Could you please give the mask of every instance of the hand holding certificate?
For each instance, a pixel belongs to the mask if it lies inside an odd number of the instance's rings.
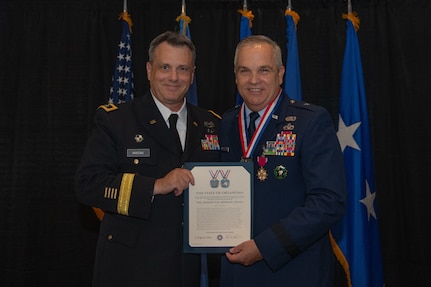
[[[185,167],[192,171],[195,181],[195,185],[190,185],[184,194],[184,251],[191,253],[218,253],[227,252],[229,248],[251,238],[251,224],[252,220],[251,215],[253,182],[252,178],[253,162],[223,163],[201,163],[185,163]]]

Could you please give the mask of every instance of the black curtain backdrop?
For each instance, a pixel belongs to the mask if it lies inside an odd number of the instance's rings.
[[[91,127],[93,115],[98,105],[107,102],[121,28],[118,17],[123,8],[123,0],[0,1],[0,94],[1,98],[0,131],[0,286],[90,286],[94,254],[99,222],[90,208],[80,205],[75,199],[73,177]],[[431,161],[431,135],[428,123],[431,93],[430,53],[431,49],[430,4],[429,0],[352,0],[353,10],[358,12],[361,22],[358,34],[361,50],[372,135],[381,241],[386,286],[429,286],[431,228],[431,218],[426,214],[431,198],[428,183]],[[337,124],[340,77],[345,41],[346,24],[341,15],[347,11],[347,2],[342,0],[292,0],[293,8],[301,16],[297,32],[304,100],[327,107]],[[236,10],[242,8],[242,0],[190,0],[186,2],[192,38],[197,47],[197,82],[200,106],[222,113],[233,106],[235,101],[235,88],[233,72],[233,52],[239,37],[239,15]],[[132,42],[136,97],[141,96],[148,87],[145,69],[148,45],[152,38],[166,30],[178,30],[176,18],[181,13],[181,0],[128,0],[128,9],[133,21]],[[280,43],[285,57],[285,10],[287,1],[248,1],[248,7],[254,13],[253,34],[266,34]]]

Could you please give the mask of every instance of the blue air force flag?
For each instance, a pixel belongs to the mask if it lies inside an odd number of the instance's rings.
[[[348,188],[348,204],[346,214],[342,222],[331,231],[335,241],[334,250],[338,260],[344,268],[348,282],[348,286],[361,287],[380,287],[384,286],[378,224],[378,215],[376,205],[376,196],[371,145],[366,98],[358,38],[353,24],[348,14],[346,42],[342,71],[341,82],[339,116],[339,124],[337,134],[343,152]]]
[[[287,52],[286,69],[284,79],[284,90],[290,98],[297,100],[302,100],[302,87],[300,71],[299,59],[297,43],[296,24],[299,19],[299,15],[295,12],[290,10],[285,11],[285,16],[287,24],[286,28],[287,48]],[[294,17],[296,17],[296,22],[294,18]]]
[[[187,102],[188,102],[196,106],[198,106],[198,98],[196,80],[196,75],[194,75],[193,81],[189,88],[189,89],[186,95]],[[185,35],[191,40],[191,35],[189,25],[190,17],[188,21],[182,17],[179,21],[180,27],[180,33],[184,34]]]
[[[241,9],[237,11],[241,14],[240,23],[239,36],[239,40],[241,40],[247,37],[252,35],[252,33],[251,28],[254,17],[251,10],[241,10]],[[238,105],[242,104],[243,100],[237,90],[236,96],[235,105]]]

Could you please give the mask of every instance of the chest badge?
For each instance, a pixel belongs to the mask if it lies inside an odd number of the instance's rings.
[[[143,141],[143,136],[140,134],[136,134],[134,138],[137,143],[139,143]]]
[[[278,179],[280,180],[285,178],[287,176],[288,172],[288,170],[282,165],[277,166],[274,170],[274,176]]]
[[[220,150],[220,144],[219,146],[218,136],[213,134],[206,134],[205,137],[205,139],[201,139],[201,142],[202,150]]]
[[[257,161],[259,166],[259,168],[257,172],[257,177],[261,182],[265,181],[268,177],[268,174],[265,168],[264,167],[268,161],[268,158],[263,155],[257,157]]]

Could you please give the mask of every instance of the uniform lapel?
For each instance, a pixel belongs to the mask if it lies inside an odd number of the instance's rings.
[[[238,121],[239,113],[240,109],[238,109],[238,112],[234,118],[233,122],[229,125],[229,130],[228,134],[233,141],[231,146],[228,148],[232,149],[232,153],[241,155],[240,156],[240,158],[244,156],[242,152],[240,136],[241,136],[239,130]]]
[[[202,129],[202,124],[191,105],[187,105],[187,125],[186,142],[184,152],[182,157],[183,161],[187,161],[187,160],[197,148],[201,148],[200,143],[200,139],[203,138]]]

